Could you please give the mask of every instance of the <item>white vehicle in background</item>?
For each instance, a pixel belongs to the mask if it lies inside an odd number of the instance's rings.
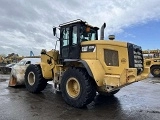
[[[13,66],[11,71],[10,76],[9,86],[11,86],[24,85],[25,84],[24,81],[24,76],[26,69],[28,66],[28,65],[33,64],[39,63],[40,62],[40,58],[36,58],[34,57],[32,58],[25,58],[23,59],[19,62]]]
[[[10,63],[12,64],[6,64],[8,65],[4,66],[12,69],[12,67],[17,63]]]

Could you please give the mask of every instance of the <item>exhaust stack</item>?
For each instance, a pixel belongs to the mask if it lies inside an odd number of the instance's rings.
[[[104,30],[106,26],[106,23],[104,23],[101,28],[100,36],[100,40],[104,40]]]

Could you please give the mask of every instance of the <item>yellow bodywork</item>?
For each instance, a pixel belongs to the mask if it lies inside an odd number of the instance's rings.
[[[134,82],[142,80],[148,77],[150,71],[149,67],[145,67],[143,71],[143,72],[138,75],[137,74],[137,69],[135,68],[129,68],[129,64],[127,44],[126,42],[122,42],[107,40],[99,40],[95,41],[86,41],[81,43],[82,46],[89,45],[95,45],[96,49],[92,52],[81,52],[81,60],[85,61],[90,69],[93,76],[92,76],[96,83],[99,90],[102,91],[109,92]],[[53,79],[56,83],[60,84],[62,73],[70,66],[64,66],[58,62],[59,51],[53,50],[47,52],[47,54],[53,57],[50,64],[46,61],[50,60],[50,57],[43,55],[41,56],[41,60],[42,62],[40,63],[42,70],[43,77],[47,79]],[[110,50],[117,51],[116,55],[112,54],[110,56],[104,57],[104,51],[106,50]],[[77,61],[77,63],[73,62],[72,66],[79,67],[84,67],[82,64]],[[111,63],[106,64],[106,62],[104,62],[108,59],[112,60],[111,61]],[[114,57],[118,54],[118,58]],[[115,64],[114,66],[111,64]]]
[[[111,41],[106,41],[102,40],[104,41],[97,41],[96,40],[97,44],[94,42],[96,45],[96,51],[94,52],[87,52],[81,53],[81,59],[87,62],[91,70],[95,80],[98,86],[107,86],[120,87],[137,81],[142,80],[148,77],[150,71],[149,67],[145,67],[143,72],[139,75],[137,77],[137,69],[135,68],[128,68],[129,64],[127,48],[127,44],[125,42]],[[107,66],[104,60],[108,58],[104,58],[104,49],[108,49],[118,51],[119,57],[118,55],[119,65],[117,66]],[[82,43],[82,45],[89,44],[86,42],[84,43]],[[90,41],[90,45],[91,43],[93,41]],[[111,55],[110,57],[112,57]],[[114,59],[113,57],[112,59]]]
[[[155,65],[156,65],[160,66],[160,58],[147,58],[149,59],[144,59],[144,66],[147,67],[151,67]]]
[[[149,67],[152,75],[155,77],[160,77],[160,58],[147,58],[149,59],[144,59],[144,65],[145,67]]]
[[[40,66],[41,64],[42,73],[44,78],[49,79],[53,78],[52,74],[52,70],[55,69],[55,65],[57,65],[57,63],[59,52],[55,50],[52,50],[48,52],[47,53],[49,56],[45,56],[47,55],[41,55],[41,61]],[[50,59],[50,57],[48,57],[51,56],[53,57],[53,59]],[[51,61],[50,65],[49,63],[48,65],[48,61]]]
[[[160,50],[144,50],[143,53],[145,59],[144,60],[144,66],[146,67],[150,67],[151,73],[154,77],[160,77]]]
[[[144,61],[144,66],[149,67],[151,67],[155,65],[160,65],[160,55],[159,57],[160,53],[160,50],[143,50],[143,54],[145,58]]]

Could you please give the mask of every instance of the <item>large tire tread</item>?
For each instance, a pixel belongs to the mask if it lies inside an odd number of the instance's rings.
[[[152,66],[150,70],[152,75],[155,77],[160,77],[160,74],[158,74],[158,75],[154,73],[155,68],[156,69],[159,69],[160,71],[160,66],[156,65],[157,66]]]
[[[34,93],[38,93],[45,89],[47,84],[47,82],[43,77],[40,66],[31,64],[31,65],[28,66],[25,73],[25,84],[28,91]],[[36,81],[34,85],[33,86],[29,85],[28,80],[28,73],[32,71],[33,72],[34,72],[36,79]]]
[[[96,91],[95,86],[93,82],[94,82],[88,74],[86,70],[82,68],[76,68],[72,67],[74,68],[68,68],[68,69],[64,74],[62,78],[61,84],[62,94],[63,97],[66,102],[71,105],[75,107],[76,107],[80,108],[85,106],[94,100],[94,98],[96,95]],[[72,98],[70,98],[66,91],[66,87],[65,89],[67,79],[71,78],[69,77],[75,77],[81,79],[80,82],[81,86],[86,88],[83,88],[82,93],[80,93],[80,97],[75,100]]]

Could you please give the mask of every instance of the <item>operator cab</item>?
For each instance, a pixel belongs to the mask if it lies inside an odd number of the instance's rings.
[[[59,25],[60,29],[60,59],[65,61],[69,60],[69,61],[74,59],[76,60],[80,59],[81,47],[81,42],[94,40],[98,40],[98,27],[94,27],[90,25],[89,25],[84,21],[77,19],[79,20],[76,20],[65,23]]]

